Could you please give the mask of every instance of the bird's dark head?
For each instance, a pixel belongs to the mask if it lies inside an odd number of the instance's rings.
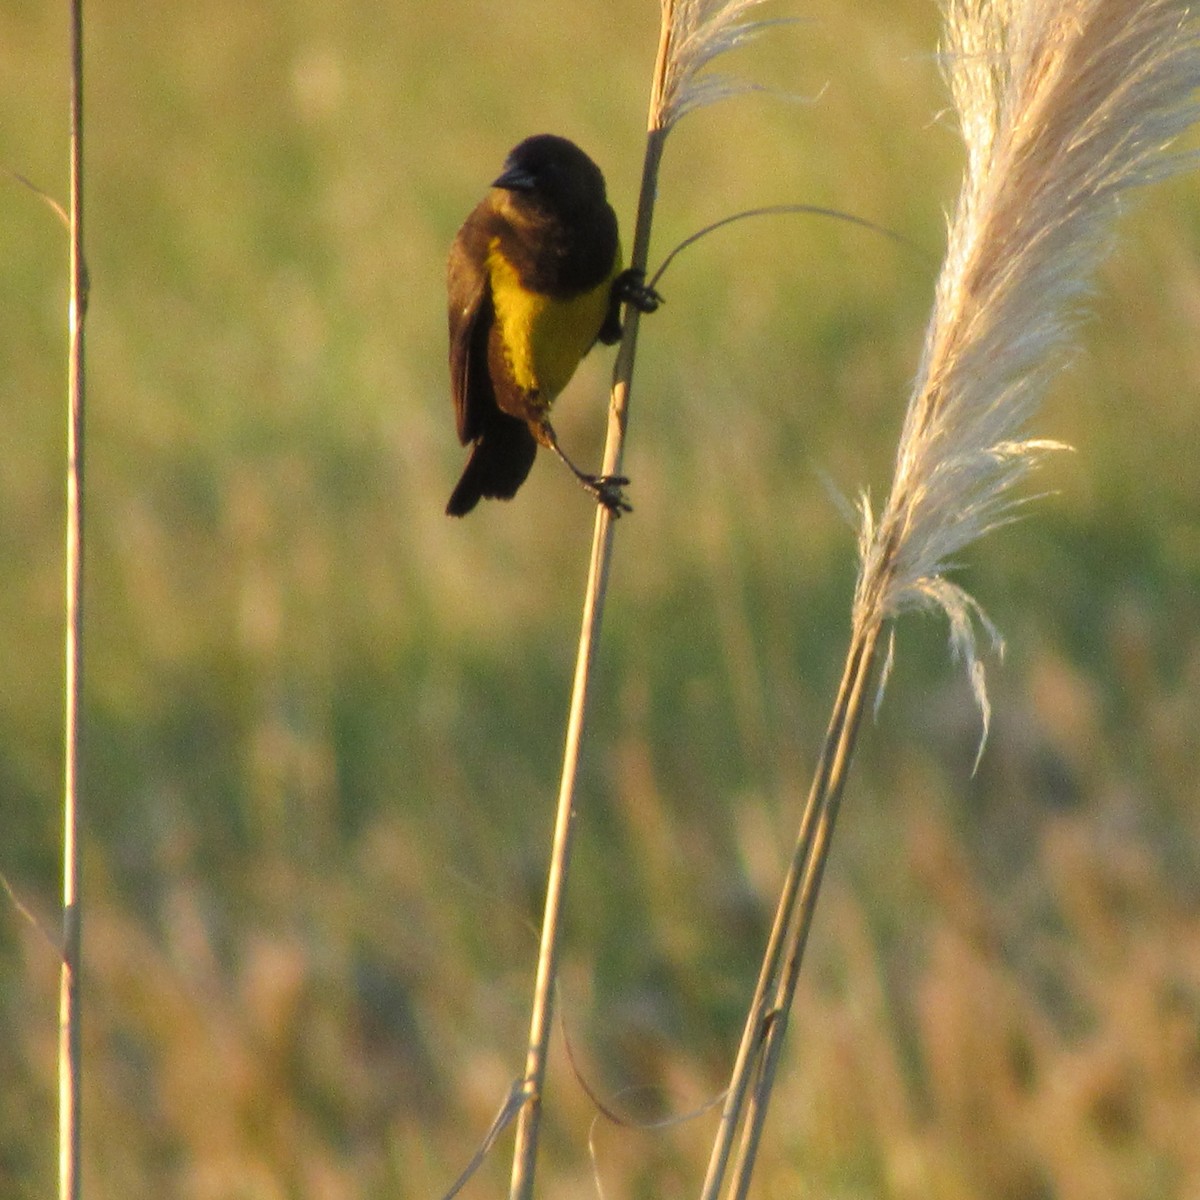
[[[511,193],[518,204],[524,203],[556,213],[583,211],[607,203],[604,175],[590,157],[570,140],[554,135],[544,134],[528,138],[515,147],[507,157],[501,174],[494,181],[492,186]]]

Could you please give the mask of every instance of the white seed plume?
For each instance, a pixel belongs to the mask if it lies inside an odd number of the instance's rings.
[[[718,56],[753,39],[770,26],[785,23],[787,19],[751,20],[748,15],[765,0],[662,0],[665,37],[662,52],[666,56],[659,74],[661,88],[655,108],[655,125],[661,129],[669,129],[686,113],[700,107],[744,92],[761,90],[758,85],[727,76],[704,73],[704,69]]]
[[[1061,368],[1096,266],[1106,249],[1128,189],[1160,178],[1190,159],[1166,153],[1166,146],[1196,119],[1195,92],[1200,83],[1200,18],[1186,0],[945,0],[945,67],[966,148],[966,167],[923,351],[903,427],[890,495],[877,518],[864,498],[860,536],[861,569],[855,599],[856,629],[880,623],[910,608],[939,608],[950,620],[952,647],[967,665],[987,731],[988,706],[974,635],[977,618],[996,646],[1000,640],[971,597],[945,576],[959,550],[1013,515],[1013,488],[1055,444],[1024,433],[1052,375]]]

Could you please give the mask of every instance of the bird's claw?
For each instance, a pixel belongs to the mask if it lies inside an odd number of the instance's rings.
[[[610,513],[614,519],[618,518],[624,513],[633,511],[632,506],[626,499],[621,489],[630,483],[627,477],[615,475],[587,476],[581,482]]]
[[[619,299],[644,314],[654,313],[665,300],[654,288],[645,284],[645,273],[642,269],[628,268],[616,280],[616,293]]]

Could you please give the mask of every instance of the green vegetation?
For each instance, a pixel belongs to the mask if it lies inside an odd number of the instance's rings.
[[[616,211],[630,223],[658,11],[652,0],[583,5],[210,4],[193,10],[109,0],[88,13],[90,258],[86,734],[85,1194],[221,1200],[438,1196],[469,1158],[523,1062],[538,913],[593,511],[566,473],[543,460],[517,499],[452,523],[441,514],[461,464],[445,376],[444,257],[454,230],[515,141],[546,129],[574,138],[605,167]],[[1200,203],[1189,176],[1150,192],[1105,270],[1078,364],[1060,382],[1039,431],[1075,444],[1038,478],[1050,495],[972,551],[962,576],[1009,639],[1007,660],[990,664],[994,733],[977,776],[970,776],[979,723],[936,621],[908,620],[879,724],[864,731],[811,944],[757,1182],[761,1195],[964,1200],[1192,1197],[1200,1187],[1200,738],[1200,496],[1194,461],[1200,438]],[[654,259],[701,224],[749,206],[797,201],[847,209],[929,247],[927,262],[866,231],[810,217],[770,217],[721,230],[683,255],[660,286],[669,303],[643,326],[626,461],[636,513],[620,524],[583,789],[560,1012],[589,1085],[637,1120],[695,1109],[722,1087],[845,646],[854,542],[833,495],[885,487],[960,164],[934,57],[938,13],[930,0],[819,3],[724,66],[817,102],[750,97],[686,118],[666,149]],[[0,179],[0,387],[6,424],[0,490],[0,874],[56,937],[60,737],[65,238],[47,208],[17,183]],[[57,957],[43,936],[0,894],[0,1196],[32,1200],[53,1187]],[[65,193],[66,26],[48,6],[11,2],[0,14],[0,164]],[[610,1196],[690,1196],[704,1171],[712,1116],[661,1131],[596,1127],[597,1168]],[[595,1113],[558,1043],[552,1063],[540,1180],[546,1196],[592,1194],[587,1141]],[[598,463],[610,356],[597,351],[555,409],[564,446]],[[466,1194],[496,1195],[508,1173],[500,1150]]]

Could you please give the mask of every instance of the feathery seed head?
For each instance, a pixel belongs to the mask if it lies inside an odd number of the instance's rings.
[[[1014,488],[1057,443],[1023,434],[1053,375],[1062,365],[1097,263],[1108,246],[1126,192],[1191,161],[1165,152],[1169,143],[1195,120],[1200,71],[1200,19],[1186,0],[945,0],[947,73],[966,149],[966,165],[920,363],[904,422],[890,494],[878,518],[864,499],[859,541],[861,568],[855,601],[855,624],[879,623],[913,607],[940,608],[950,620],[952,645],[967,664],[986,727],[987,700],[973,632],[977,620],[994,636],[975,601],[943,575],[960,549],[1014,514]]]
[[[655,129],[668,130],[687,112],[731,96],[760,89],[757,85],[725,76],[705,74],[704,69],[720,55],[755,38],[767,28],[787,20],[750,20],[748,14],[765,0],[661,0],[664,16],[651,124]]]

